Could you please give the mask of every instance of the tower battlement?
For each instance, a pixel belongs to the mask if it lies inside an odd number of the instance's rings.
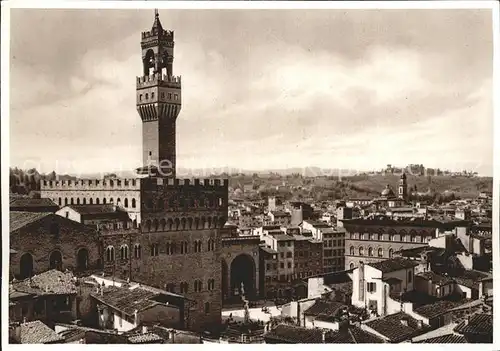
[[[71,191],[80,190],[140,190],[140,179],[132,178],[122,179],[89,179],[67,180],[57,180],[53,181],[41,180],[41,191],[54,190],[73,190]]]
[[[147,76],[140,76],[136,77],[136,85],[137,89],[145,88],[159,85],[158,86],[170,88],[174,88],[181,89],[181,76],[170,76],[163,74],[157,73]]]
[[[169,41],[173,41],[174,39],[174,31],[166,30],[159,28],[159,30],[155,30],[155,28],[151,29],[153,30],[141,32],[141,38],[142,40],[155,39],[161,39]]]
[[[174,178],[144,178],[140,180],[142,181],[144,188],[157,187],[161,187],[173,189],[174,188],[184,189],[191,188],[189,189],[208,190],[221,190],[223,191],[229,187],[229,179],[208,179],[188,178],[184,179]]]

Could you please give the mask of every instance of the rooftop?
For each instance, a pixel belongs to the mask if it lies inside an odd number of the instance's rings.
[[[390,259],[373,263],[368,263],[366,264],[378,270],[379,270],[383,273],[388,273],[400,270],[412,268],[419,265],[418,263],[412,260],[405,259],[400,257]]]
[[[10,211],[10,217],[9,215],[10,222],[10,226],[9,228],[11,233],[26,226],[35,222],[47,216],[53,215],[49,212],[32,212],[14,211]]]
[[[484,313],[480,313],[472,316],[468,319],[459,324],[454,330],[456,332],[462,334],[490,335],[494,334],[493,333],[493,315]]]
[[[42,322],[38,320],[34,321],[28,322],[20,324],[21,331],[20,329],[20,344],[45,344],[62,342],[64,339]]]
[[[10,201],[10,206],[11,208],[15,207],[24,208],[36,208],[43,207],[41,208],[51,207],[57,210],[58,206],[58,205],[51,200],[47,198],[38,198],[40,199],[25,197],[21,197],[23,198],[12,198]]]
[[[116,205],[112,204],[94,204],[92,205],[67,205],[69,206],[66,206],[71,208],[77,212],[84,215],[91,215],[95,214],[114,213],[120,210],[118,209]]]
[[[428,344],[426,343],[443,344],[449,344],[464,343],[468,343],[466,339],[462,335],[452,334],[446,334],[448,335],[443,335],[435,337],[414,342],[414,343],[418,344],[419,343],[423,343]]]
[[[431,281],[435,284],[440,285],[444,285],[453,283],[453,279],[447,276],[440,275],[431,271],[426,271],[428,272],[422,272],[417,274],[416,277],[420,277],[426,280]]]
[[[34,276],[30,278],[12,283],[12,289],[19,292],[37,295],[63,295],[74,294],[77,292],[75,284],[76,280],[74,276],[71,272],[63,272],[53,269]]]
[[[347,307],[345,304],[335,301],[317,300],[316,302],[305,311],[304,310],[304,315],[310,316],[314,316],[321,320],[331,320],[336,317],[343,308]]]
[[[112,286],[103,287],[102,295],[99,293],[92,293],[91,296],[103,303],[130,316],[134,315],[136,311],[142,311],[150,308],[156,305],[168,303],[168,295],[153,290],[156,289],[146,289],[138,287],[132,288]]]
[[[387,338],[391,343],[398,343],[410,339],[426,330],[424,326],[419,326],[419,322],[417,320],[403,312],[400,312],[393,314],[367,322],[366,325]]]
[[[298,344],[318,344],[323,343],[323,330],[318,328],[314,329],[310,329],[298,326],[281,324],[263,336],[267,339],[271,339],[279,343]],[[355,326],[350,326],[347,328],[336,331],[325,331],[325,343],[345,344],[348,343],[354,344],[355,343],[385,343],[382,339]]]
[[[414,312],[426,318],[432,319],[441,315],[459,306],[470,302],[470,300],[464,299],[457,301],[441,300],[431,304],[424,305],[414,309]]]

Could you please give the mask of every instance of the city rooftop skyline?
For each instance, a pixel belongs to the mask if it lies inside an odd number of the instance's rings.
[[[183,108],[177,120],[177,163],[180,168],[229,167],[256,170],[314,166],[365,170],[380,169],[388,163],[403,166],[412,163],[456,171],[468,169],[490,177],[493,172],[492,51],[491,10],[159,10],[163,28],[175,31],[174,74],[183,78]],[[10,128],[11,166],[36,165],[43,172],[51,172],[56,164],[72,163],[81,173],[133,169],[141,164],[141,121],[135,107],[135,77],[141,74],[140,32],[151,29],[154,17],[152,10],[76,10],[12,9],[11,14],[11,89]]]

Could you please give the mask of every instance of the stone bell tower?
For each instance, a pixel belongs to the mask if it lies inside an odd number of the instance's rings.
[[[405,200],[403,201],[408,201],[408,189],[407,178],[405,173],[403,173],[400,177],[398,188],[398,198]]]
[[[151,172],[158,176],[168,178],[175,178],[176,162],[176,119],[181,109],[181,77],[173,75],[174,32],[163,29],[159,17],[158,11],[155,9],[155,17],[153,25],[150,31],[142,32],[141,41],[143,68],[143,75],[137,77],[136,90],[136,104],[138,112],[142,120],[143,140],[143,167],[137,171],[143,174]]]

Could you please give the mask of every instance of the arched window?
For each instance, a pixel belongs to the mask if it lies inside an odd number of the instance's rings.
[[[393,254],[393,250],[391,247],[388,251],[388,254],[389,258],[392,258]]]
[[[351,262],[349,266],[351,268],[349,269],[354,269],[354,263]]]
[[[132,198],[132,208],[136,208],[136,202],[135,198]]]
[[[364,249],[361,245],[361,247],[359,247],[359,256],[363,256],[364,254]]]
[[[208,243],[207,247],[208,251],[214,251],[215,249],[215,241],[213,239],[209,239],[208,242]]]
[[[174,226],[175,230],[180,230],[180,221],[177,217],[174,221]]]
[[[106,198],[103,198],[103,204],[104,204],[108,203],[106,202]]]
[[[20,278],[23,279],[31,277],[33,274],[33,257],[30,253],[26,253],[21,256],[20,263]]]
[[[195,218],[194,221],[194,225],[193,229],[199,229],[199,222],[200,222],[199,218]]]
[[[115,258],[114,251],[114,247],[112,246],[108,246],[106,249],[106,261],[109,262],[113,262]]]
[[[62,206],[62,198],[59,197],[58,200],[58,205],[61,206]]]
[[[384,249],[380,248],[378,250],[378,257],[383,257],[383,250]]]
[[[354,255],[355,254],[355,250],[353,246],[351,246],[350,249],[350,255]]]
[[[410,269],[408,272],[408,283],[411,283],[412,281],[412,276],[413,278],[412,272]]]
[[[65,198],[64,201],[64,205],[68,205],[68,198]]]
[[[76,203],[78,205],[80,205],[80,200],[81,199],[77,198]]]
[[[93,200],[91,197],[89,200],[89,204],[92,205],[93,205]]]
[[[70,204],[73,205],[74,205],[74,200],[72,197],[70,200]]]
[[[210,312],[210,306],[209,302],[206,302],[204,306],[204,308],[205,314],[211,313]]]
[[[86,205],[86,198],[83,198],[82,201],[83,205]]]
[[[194,284],[194,288],[195,292],[201,292],[202,290],[202,282],[199,280],[195,280]]]
[[[154,219],[153,222],[153,229],[154,231],[158,231],[159,227],[159,223],[157,219]]]
[[[187,254],[188,252],[188,243],[187,241],[183,241],[182,243],[181,241],[181,254]]]
[[[202,242],[198,240],[194,242],[194,252],[197,253],[201,252],[202,248]]]
[[[87,249],[86,248],[82,248],[78,250],[77,255],[77,270],[79,271],[83,271],[87,269],[88,267],[88,258],[89,254]]]
[[[374,256],[373,249],[374,248],[370,247],[368,249],[368,256]]]
[[[128,205],[128,198],[125,198],[124,201],[124,207],[126,207],[127,209]]]
[[[166,253],[167,255],[171,255],[174,254],[175,244],[174,244],[170,242],[169,241],[166,245]]]
[[[167,221],[166,229],[167,231],[171,231],[173,228],[173,223],[172,219],[169,218]]]
[[[63,270],[62,269],[62,257],[61,252],[56,250],[51,253],[49,259],[49,269]]]
[[[151,256],[157,256],[159,255],[158,244],[152,244],[151,247]]]
[[[134,247],[134,257],[137,259],[141,257],[141,245],[139,244],[135,244]]]
[[[114,203],[114,202],[113,198],[110,198],[109,201],[110,203]]]
[[[96,198],[96,204],[99,205],[100,203],[100,202],[99,198]]]
[[[193,220],[190,216],[187,220],[187,228],[189,229],[193,229]]]
[[[207,287],[208,285],[208,290],[211,291],[215,289],[215,280],[213,279],[209,279],[208,282]]]
[[[128,258],[128,246],[126,245],[122,245],[120,248],[120,256],[121,260],[127,260]]]
[[[145,231],[149,232],[150,230],[151,232],[151,221],[149,220],[148,219],[145,223]]]
[[[166,285],[166,289],[168,292],[175,293],[175,284],[171,283],[170,283]]]
[[[187,293],[189,289],[189,284],[186,282],[182,282],[180,285],[181,294],[182,293]]]

